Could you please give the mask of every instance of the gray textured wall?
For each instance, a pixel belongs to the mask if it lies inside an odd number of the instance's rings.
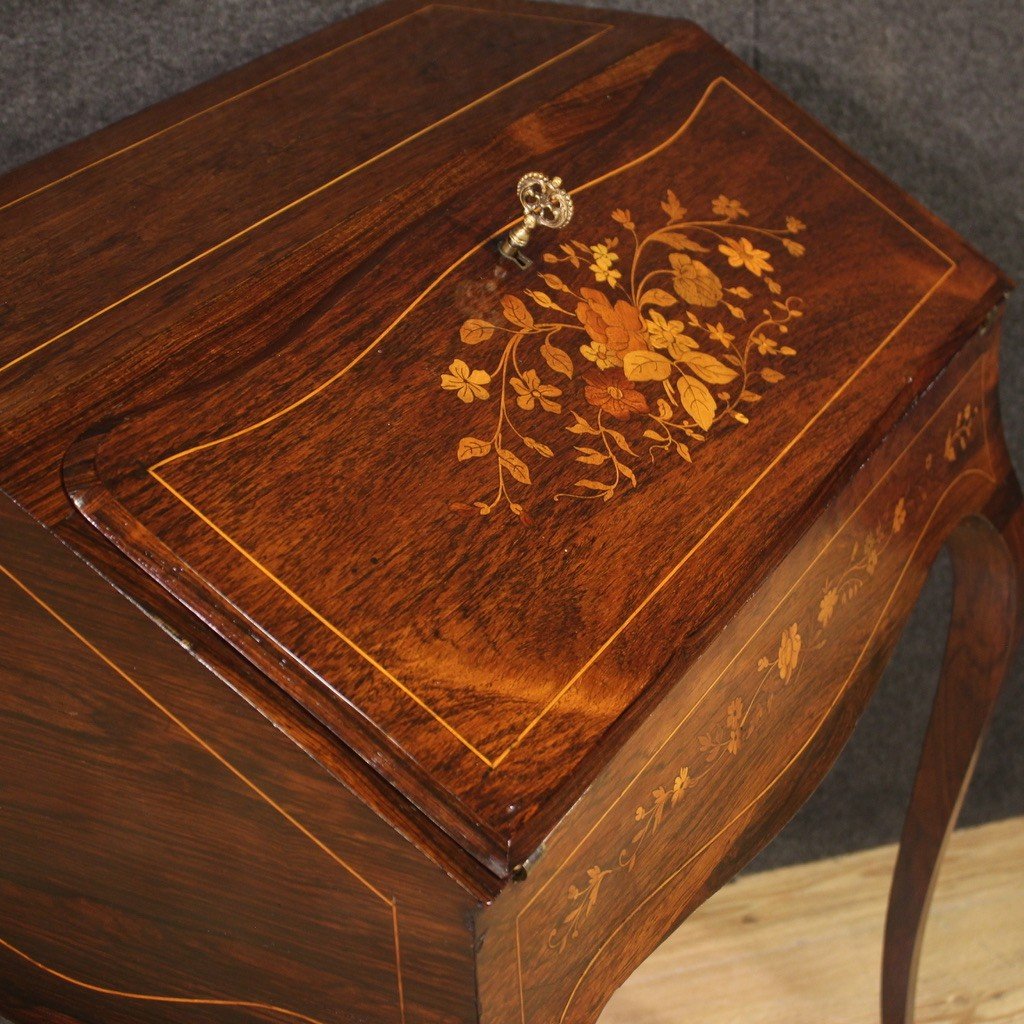
[[[783,0],[620,0],[614,6],[697,20],[1020,280],[1024,275],[1021,103],[1024,96],[1024,6],[1020,0],[965,0],[806,2]],[[365,6],[360,0],[136,0],[131,4],[108,0],[0,0],[0,170],[15,165]],[[936,567],[877,696],[852,742],[821,790],[757,864],[766,866],[893,840],[897,835],[940,659],[940,638],[949,608],[951,578],[944,559]],[[968,823],[1024,812],[1024,675],[1018,664],[963,815]],[[1003,360],[1003,401],[1011,450],[1024,469],[1024,302],[1019,295],[1010,304]]]

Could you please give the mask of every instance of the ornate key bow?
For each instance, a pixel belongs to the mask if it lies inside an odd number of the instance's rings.
[[[517,195],[524,211],[523,221],[498,245],[502,255],[512,260],[522,267],[528,267],[532,262],[521,252],[529,241],[534,229],[539,225],[557,230],[567,225],[573,216],[574,208],[572,198],[562,186],[562,179],[558,177],[550,179],[538,172],[531,172],[524,175],[517,184]]]

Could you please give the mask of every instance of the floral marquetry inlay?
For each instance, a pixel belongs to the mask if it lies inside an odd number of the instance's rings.
[[[662,458],[689,464],[710,433],[726,423],[745,428],[767,389],[785,378],[784,363],[798,354],[786,336],[803,311],[801,298],[787,293],[781,281],[786,261],[804,256],[803,222],[789,215],[781,226],[754,225],[741,201],[720,195],[701,214],[690,215],[671,189],[661,204],[664,220],[651,226],[638,223],[628,208],[611,211],[608,235],[600,240],[566,242],[547,254],[534,286],[502,297],[500,323],[474,317],[464,322],[459,335],[465,349],[440,376],[440,387],[465,405],[487,404],[489,417],[472,416],[473,429],[456,444],[455,455],[473,475],[468,497],[451,503],[455,511],[487,515],[504,508],[528,522],[526,504],[538,465],[549,460],[567,464],[554,500],[610,500],[638,483]]]
[[[599,903],[603,888],[617,874],[633,873],[647,845],[671,815],[685,813],[688,792],[708,782],[712,774],[728,769],[773,709],[776,697],[806,670],[807,656],[825,649],[837,628],[841,636],[840,610],[855,604],[868,580],[875,576],[881,556],[904,528],[913,499],[901,495],[885,513],[875,527],[852,540],[844,568],[833,574],[825,574],[818,578],[816,603],[799,620],[786,625],[736,685],[747,693],[732,697],[721,713],[720,725],[696,736],[692,757],[675,771],[668,783],[655,787],[633,813],[632,821],[622,826],[627,838],[614,861],[590,866],[583,881],[569,885],[561,918],[551,929],[547,941],[548,951],[561,952],[581,934],[586,922]],[[924,509],[926,495],[923,491],[917,503]]]
[[[772,714],[777,699],[805,673],[815,671],[815,659],[825,657],[836,642],[841,646],[876,596],[866,591],[877,577],[888,578],[880,567],[901,534],[922,530],[934,505],[934,480],[942,466],[967,457],[983,416],[977,403],[969,402],[949,412],[946,427],[923,454],[923,472],[901,489],[901,493],[848,533],[842,529],[822,551],[835,551],[810,578],[799,602],[778,610],[776,632],[768,632],[756,661],[751,657],[722,696],[729,697],[712,716],[719,723],[704,730],[694,729],[689,752],[664,768],[665,776],[619,824],[618,852],[591,866],[565,890],[559,915],[547,934],[546,955],[563,952],[580,936],[618,877],[633,874],[647,858],[652,841],[670,821],[676,824],[692,802],[691,790],[699,792],[715,773],[726,771],[739,760]]]

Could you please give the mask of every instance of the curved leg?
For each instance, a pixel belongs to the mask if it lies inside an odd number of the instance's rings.
[[[1014,512],[1002,530],[977,516],[959,526],[948,542],[955,568],[954,604],[941,678],[927,730],[892,881],[885,934],[882,981],[882,1024],[912,1024],[917,963],[923,937],[925,921],[946,838],[954,826],[1013,650],[1019,637],[1021,617],[1021,577],[1024,566],[1024,523],[1016,487],[1012,485]]]

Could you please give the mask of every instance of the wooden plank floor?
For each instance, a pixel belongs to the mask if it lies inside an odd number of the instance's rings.
[[[694,914],[618,992],[603,1014],[600,1024],[872,1024],[879,1024],[878,983],[882,927],[895,847],[886,847],[840,858],[744,877],[725,888]],[[1024,1020],[1024,817],[955,833],[949,846],[934,900],[922,958],[916,1024],[1021,1024]]]

